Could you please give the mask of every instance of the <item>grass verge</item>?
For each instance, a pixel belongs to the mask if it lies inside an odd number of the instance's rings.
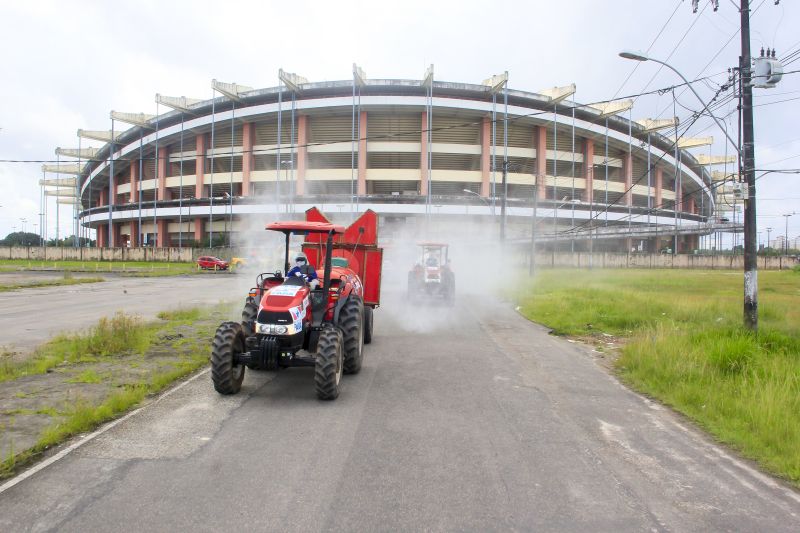
[[[104,319],[84,334],[57,338],[39,348],[31,360],[15,364],[6,363],[0,370],[0,399],[7,407],[15,403],[24,407],[2,410],[7,424],[23,425],[35,415],[48,415],[51,421],[40,431],[36,443],[23,450],[8,442],[0,466],[0,479],[13,475],[20,466],[30,463],[44,451],[74,435],[86,432],[134,407],[149,395],[159,392],[177,380],[207,364],[210,340],[217,325],[232,313],[228,305],[220,305],[213,309],[181,309],[161,313],[157,322],[143,322],[139,318],[118,314],[110,319]]]
[[[136,261],[86,261],[18,260],[0,260],[0,270],[10,271],[17,270],[56,270],[90,272],[118,272],[141,276],[165,276],[191,274],[198,271],[195,263],[176,262]]]
[[[767,470],[800,486],[800,302],[800,274],[792,271],[759,273],[760,297],[760,324],[757,336],[742,327],[742,274],[717,271],[603,270],[595,271],[543,272],[516,296],[522,314],[553,329],[554,333],[588,340],[603,349],[609,335],[622,343],[614,364],[618,376],[632,387],[655,398],[685,414],[720,440],[762,465]]]
[[[31,282],[4,284],[0,284],[0,292],[5,292],[30,288],[52,287],[103,282],[105,280],[100,277],[90,277],[80,278],[66,277],[63,279],[59,279],[43,280]]]

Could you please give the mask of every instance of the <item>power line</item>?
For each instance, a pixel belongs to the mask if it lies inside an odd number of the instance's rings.
[[[671,15],[670,15],[657,34],[653,39],[645,52],[645,53],[649,53],[652,48],[664,31],[669,23],[673,18],[682,4],[683,0],[678,0],[676,6]],[[619,87],[613,96],[616,97],[623,88],[631,78],[642,63],[638,62],[636,64],[626,78]]]

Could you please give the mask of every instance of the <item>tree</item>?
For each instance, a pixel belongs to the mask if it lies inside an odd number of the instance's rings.
[[[4,239],[0,240],[0,245],[5,246],[38,246],[41,242],[40,236],[38,234],[27,232],[12,232],[5,237]]]

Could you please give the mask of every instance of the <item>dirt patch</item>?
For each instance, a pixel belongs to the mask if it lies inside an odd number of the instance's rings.
[[[227,310],[220,310],[190,324],[173,324],[157,332],[154,341],[144,353],[126,353],[103,356],[91,361],[74,363],[65,362],[41,374],[28,375],[0,383],[0,461],[6,460],[37,445],[44,432],[63,422],[81,408],[100,405],[116,393],[130,388],[154,383],[170,376],[191,371],[207,362],[211,339],[216,326],[230,314]]]

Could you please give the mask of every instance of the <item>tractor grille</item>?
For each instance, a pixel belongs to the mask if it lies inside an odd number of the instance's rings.
[[[261,310],[258,315],[257,322],[264,324],[284,324],[288,325],[293,323],[290,313],[286,312],[281,312]]]

